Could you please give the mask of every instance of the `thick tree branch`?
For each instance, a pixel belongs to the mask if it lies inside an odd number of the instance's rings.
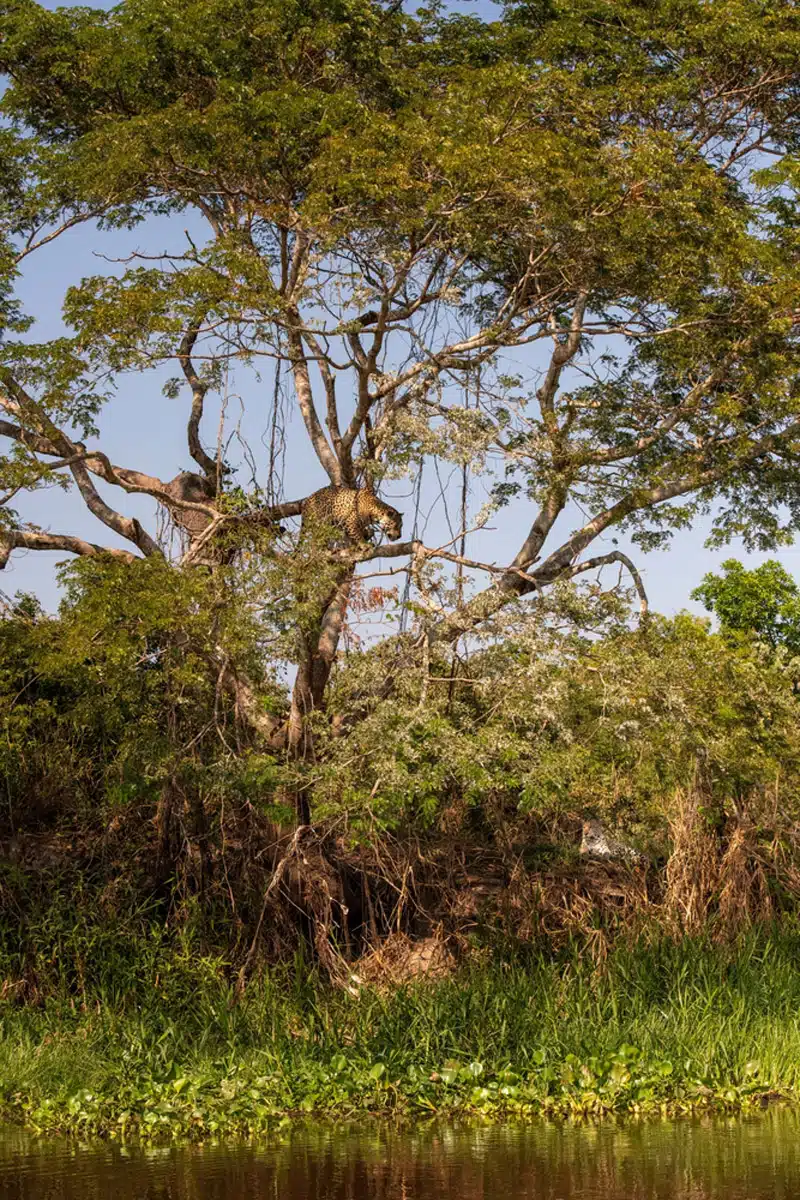
[[[87,450],[82,443],[74,443],[76,452],[57,462],[46,465],[54,470],[80,462],[91,472],[108,483],[121,488],[127,492],[150,495],[168,507],[199,511],[211,519],[217,511],[212,504],[184,500],[170,493],[168,484],[158,478],[136,470],[112,464],[106,455],[98,450]],[[60,458],[62,452],[54,440],[29,431],[20,426],[0,419],[0,434],[16,441],[38,454]]]
[[[208,455],[200,442],[199,429],[203,414],[205,397],[209,388],[201,380],[196,370],[191,356],[199,334],[199,323],[195,323],[185,334],[181,342],[177,356],[192,393],[192,406],[187,428],[187,441],[191,456],[208,478],[216,482],[217,470],[216,460]]]
[[[541,550],[557,519],[565,507],[568,496],[568,485],[564,479],[557,479],[551,486],[544,502],[532,525],[528,534],[513,562],[512,567],[525,569],[531,564],[538,560]]]
[[[108,555],[122,561],[133,562],[137,560],[137,556],[126,550],[102,546],[71,535],[27,530],[2,530],[0,534],[0,570],[4,569],[13,550],[18,549],[41,550],[61,550],[81,556],[91,556]]]
[[[197,513],[208,522],[200,533],[192,538],[192,544],[183,561],[188,564],[198,557],[198,553],[221,527],[238,526],[242,528],[274,525],[283,518],[299,516],[302,510],[302,500],[289,501],[247,513],[222,513],[212,504],[183,498],[171,485],[176,481],[167,483],[156,477],[131,469],[112,464],[105,454],[96,450],[88,451],[80,444],[80,451],[74,456],[46,464],[46,470],[58,470],[79,461],[90,471],[108,483],[120,487],[127,492],[149,495],[173,512]],[[57,458],[59,451],[53,440],[30,432],[11,422],[0,420],[0,434],[17,441],[36,453]]]
[[[353,444],[364,426],[374,401],[370,393],[370,379],[375,368],[372,356],[367,354],[358,334],[354,332],[347,335],[351,347],[357,379],[358,396],[354,414],[342,438],[342,450],[350,457]],[[380,333],[376,333],[374,341],[378,340]]]
[[[299,314],[295,308],[291,314],[291,322],[287,329],[289,348],[289,359],[292,369],[297,399],[310,441],[319,461],[334,485],[341,485],[343,481],[341,466],[325,436],[316,411],[307,360],[303,350],[302,339],[299,329],[300,323]]]
[[[223,650],[219,649],[212,659],[212,664],[218,672],[220,682],[233,696],[237,711],[241,719],[262,738],[267,745],[276,750],[284,748],[286,743],[286,725],[285,721],[267,712],[259,695],[247,676],[237,670]]]
[[[71,460],[69,469],[87,508],[103,524],[136,546],[147,556],[162,553],[157,544],[135,518],[124,516],[108,505],[92,482],[84,458],[85,445],[75,442],[50,419],[46,409],[20,386],[9,370],[0,371],[0,379],[6,390],[6,396],[0,396],[1,406],[24,421],[27,417],[31,424],[37,427],[36,440],[41,437],[53,446],[57,456]]]
[[[9,370],[1,370],[0,378],[9,398],[2,400],[3,407],[24,419],[28,415],[31,424],[39,428],[38,436],[43,436],[53,444],[58,455],[72,460],[69,468],[87,507],[98,520],[118,534],[133,543],[147,556],[160,554],[160,548],[136,519],[126,517],[112,509],[102,498],[93,483],[86,465],[82,459],[83,445],[74,442],[53,423],[43,406],[32,397],[16,381]]]
[[[559,431],[555,408],[555,399],[564,367],[568,364],[578,351],[588,295],[581,291],[575,303],[567,337],[562,337],[562,331],[551,320],[551,330],[555,345],[545,377],[537,392],[543,423],[550,438],[557,437]]]
[[[354,482],[348,449],[344,448],[340,429],[336,393],[336,382],[328,355],[324,352],[316,335],[306,329],[303,334],[303,339],[312,351],[323,381],[326,397],[326,422],[334,452],[340,465],[344,481],[352,486]]]
[[[0,418],[0,436],[5,436],[20,443],[36,453],[50,455],[56,457],[61,457],[58,448],[50,439],[27,430],[20,426]]]

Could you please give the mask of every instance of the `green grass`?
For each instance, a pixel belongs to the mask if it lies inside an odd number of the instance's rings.
[[[449,981],[382,994],[365,990],[356,996],[327,988],[302,964],[270,971],[252,984],[236,1008],[218,963],[145,946],[135,982],[126,975],[127,990],[115,985],[111,968],[93,974],[99,983],[75,995],[75,985],[40,1006],[5,1004],[0,1010],[0,1099],[7,1114],[40,1129],[164,1138],[256,1132],[297,1113],[431,1114],[464,1111],[516,1118],[662,1111],[687,1112],[702,1107],[735,1109],[757,1103],[768,1092],[800,1097],[800,938],[757,935],[732,950],[689,941],[616,949],[598,971],[579,947],[559,955],[488,964]]]

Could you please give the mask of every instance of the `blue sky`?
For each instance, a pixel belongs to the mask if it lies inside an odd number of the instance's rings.
[[[74,230],[28,261],[19,291],[28,311],[38,318],[32,337],[43,339],[62,330],[60,309],[65,289],[85,275],[118,269],[99,256],[122,257],[136,249],[151,253],[180,248],[188,219],[184,214],[176,219],[156,218],[132,232],[99,233],[92,226]],[[127,376],[120,380],[117,394],[101,416],[99,445],[114,462],[168,478],[192,465],[185,448],[187,396],[166,400],[161,390],[165,378],[177,374],[176,368],[157,373]],[[669,614],[686,607],[701,612],[688,595],[706,571],[716,569],[724,558],[734,556],[753,566],[768,557],[779,558],[793,574],[800,574],[799,551],[795,546],[770,555],[748,555],[738,543],[714,553],[703,546],[709,529],[705,524],[676,536],[670,549],[643,555],[637,548],[630,552],[640,567],[653,608]],[[232,374],[227,390],[227,427],[230,432],[241,418],[242,432],[261,464],[266,457],[263,441],[269,426],[273,381],[269,364],[262,380]],[[22,515],[45,528],[81,535],[108,543],[115,541],[87,512],[78,496],[48,489],[18,504]],[[4,593],[35,591],[49,609],[56,607],[58,594],[54,565],[64,557],[62,553],[16,552],[0,579]],[[501,563],[513,558],[531,520],[527,506],[521,503],[498,514],[493,527],[471,537],[467,552],[472,557]],[[309,450],[297,415],[288,429],[285,496],[292,499],[328,482]],[[440,484],[453,468],[440,463],[438,480],[432,462],[425,467],[422,512],[430,515],[427,530],[420,530],[429,545],[442,544],[449,536],[443,507],[437,500]],[[138,516],[152,529],[153,504],[145,498],[120,497],[116,489],[107,489],[113,503],[129,514]],[[406,515],[406,534],[411,532],[412,497],[410,483],[392,483],[385,492]],[[520,372],[533,382],[542,358],[526,351],[517,359]],[[215,445],[219,409],[211,404],[203,429],[205,445]],[[485,498],[477,481],[472,498],[476,510]],[[562,521],[565,533],[579,521],[574,511]],[[610,536],[604,544],[595,543],[589,553],[596,554],[611,548]],[[460,4],[461,10],[487,11],[487,4]]]

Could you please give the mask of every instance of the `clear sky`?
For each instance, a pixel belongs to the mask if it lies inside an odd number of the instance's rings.
[[[175,219],[158,218],[135,230],[101,234],[90,226],[71,231],[28,262],[19,291],[28,311],[38,318],[31,336],[40,340],[62,331],[60,309],[65,289],[85,275],[123,269],[106,258],[122,258],[135,249],[152,253],[179,248],[190,219],[185,214]],[[167,400],[160,391],[165,378],[178,373],[174,368],[155,374],[127,376],[120,381],[117,396],[101,415],[99,445],[114,462],[168,478],[193,465],[186,452],[185,432],[188,402],[185,390],[177,400]],[[738,543],[714,553],[705,548],[706,526],[676,536],[670,549],[644,555],[635,547],[630,553],[641,569],[653,608],[669,614],[685,607],[701,611],[689,601],[689,593],[706,571],[716,569],[725,557],[735,556],[753,566],[767,557],[778,557],[793,574],[800,574],[799,549],[792,547],[770,555],[748,555]],[[237,459],[235,430],[238,424],[260,466],[266,459],[265,441],[269,427],[273,386],[272,365],[265,366],[263,379],[233,376],[229,379],[226,409],[226,430],[234,436],[230,457]],[[23,516],[46,528],[112,543],[115,538],[93,519],[77,495],[48,489],[18,504]],[[0,579],[0,587],[8,595],[20,590],[36,592],[48,608],[56,607],[58,592],[54,566],[64,553],[15,552]],[[472,537],[467,553],[475,558],[502,563],[513,558],[531,520],[527,505],[521,503],[498,514],[494,527]],[[284,497],[296,498],[328,482],[310,452],[296,415],[288,429]],[[442,544],[449,536],[438,489],[453,468],[441,463],[437,480],[433,462],[425,466],[422,513],[430,514],[428,528],[419,530],[428,545]],[[153,503],[146,498],[122,496],[114,489],[107,489],[112,503],[131,515],[137,515],[152,529]],[[406,515],[405,534],[411,533],[412,507],[411,484],[393,483],[384,492]],[[220,410],[212,403],[207,413],[203,431],[205,445],[215,445]],[[526,352],[519,357],[519,370],[534,383],[541,358]],[[461,10],[487,12],[489,4],[458,4]],[[564,517],[566,530],[580,522],[575,512]],[[477,484],[472,498],[476,510],[484,498]],[[592,555],[611,548],[610,537],[604,545],[593,544]]]

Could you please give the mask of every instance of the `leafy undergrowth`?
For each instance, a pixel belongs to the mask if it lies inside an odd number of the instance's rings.
[[[332,992],[299,963],[293,971],[275,970],[252,984],[242,1003],[232,1008],[224,981],[203,965],[203,984],[187,995],[185,970],[159,977],[158,988],[113,1001],[98,995],[78,1006],[65,999],[39,1007],[6,1005],[0,1012],[0,1099],[6,1115],[39,1130],[163,1140],[255,1134],[305,1113],[343,1117],[472,1114],[507,1119],[593,1117],[607,1114],[688,1113],[700,1108],[731,1111],[800,1096],[800,960],[794,939],[754,939],[732,951],[686,941],[615,951],[599,971],[580,951],[469,971],[448,982],[393,991]]]

